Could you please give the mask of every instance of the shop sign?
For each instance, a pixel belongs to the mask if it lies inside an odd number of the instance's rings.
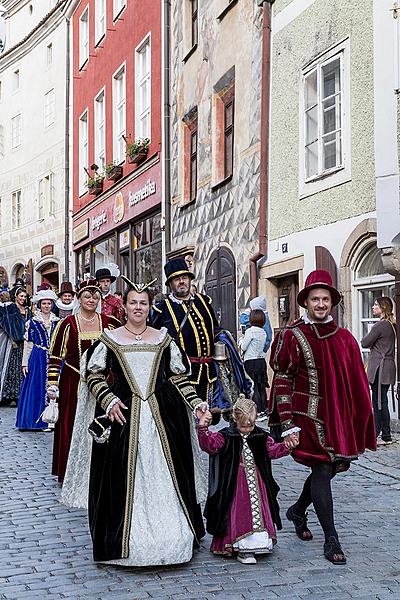
[[[73,243],[75,244],[88,237],[89,233],[89,221],[87,218],[86,220],[82,222],[73,229]]]
[[[129,191],[129,205],[130,207],[135,205],[146,198],[156,193],[156,183],[149,179],[142,188],[135,192]]]
[[[103,209],[101,213],[91,218],[91,227],[92,231],[96,230],[99,231],[102,226],[107,223],[107,212]]]
[[[119,223],[123,219],[124,215],[124,203],[123,196],[122,192],[118,192],[115,197],[114,202],[113,218],[115,223]]]
[[[130,234],[129,229],[127,229],[119,233],[119,248],[121,249],[126,247],[129,246],[130,240]]]

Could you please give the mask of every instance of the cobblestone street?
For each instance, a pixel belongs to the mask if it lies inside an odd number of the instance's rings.
[[[97,566],[92,560],[90,539],[85,512],[80,510],[69,510],[59,503],[60,489],[50,474],[52,433],[20,433],[14,429],[15,408],[1,408],[0,423],[2,435],[0,471],[0,600],[44,598],[139,599],[145,598],[248,599],[327,599],[334,600],[359,599],[400,600],[400,449],[398,444],[370,453],[355,464],[348,473],[337,477],[334,483],[337,523],[343,547],[349,557],[345,567],[330,565],[322,556],[323,535],[312,512],[310,522],[315,539],[309,543],[298,541],[286,519],[274,554],[260,560],[257,565],[243,565],[234,560],[214,558],[209,552],[210,537],[206,538],[190,564],[171,568],[126,569]],[[281,487],[280,500],[282,516],[295,497],[307,472],[290,458],[275,462],[275,476]]]

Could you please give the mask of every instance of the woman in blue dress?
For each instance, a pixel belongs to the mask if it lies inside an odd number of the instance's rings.
[[[50,343],[52,335],[59,319],[51,312],[57,297],[53,290],[45,290],[41,289],[32,300],[37,306],[36,314],[27,322],[25,337],[22,367],[24,378],[19,397],[16,423],[16,427],[21,430],[47,430],[48,424],[42,421],[40,417],[46,406],[47,386],[47,375]]]

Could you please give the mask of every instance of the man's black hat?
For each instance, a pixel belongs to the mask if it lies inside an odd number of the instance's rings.
[[[97,270],[96,269],[95,277],[97,281],[108,278],[113,282],[116,280],[116,277],[111,275],[110,269],[106,268],[102,268]]]
[[[167,279],[168,284],[172,278],[181,275],[188,275],[192,280],[195,277],[193,273],[188,270],[187,264],[184,258],[177,258],[168,260],[164,267],[165,274]]]

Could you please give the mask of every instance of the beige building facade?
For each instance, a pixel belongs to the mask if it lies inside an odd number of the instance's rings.
[[[276,0],[273,6],[272,43],[270,174],[267,259],[260,269],[260,291],[266,293],[273,327],[282,327],[298,316],[296,296],[308,273],[317,267],[329,270],[343,297],[336,316],[360,340],[373,324],[372,307],[375,298],[384,295],[395,296],[395,278],[383,264],[377,219],[379,146],[376,133],[384,108],[379,101],[379,78],[376,74],[380,53],[376,32],[383,20],[389,28],[393,19],[388,2],[365,1],[361,4],[344,0]],[[393,403],[391,412],[398,411]]]

